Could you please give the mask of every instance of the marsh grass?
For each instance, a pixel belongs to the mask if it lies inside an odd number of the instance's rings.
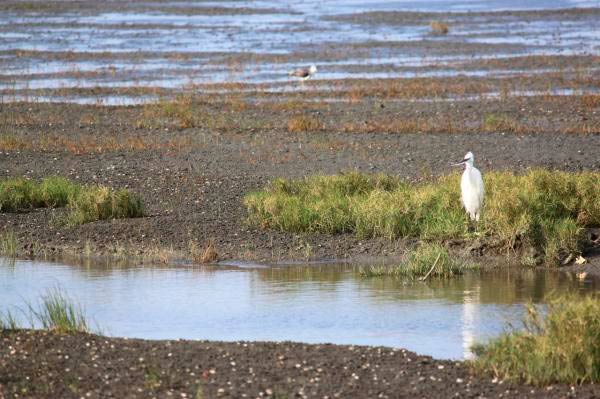
[[[171,98],[167,98],[161,97],[158,103],[154,103],[146,104],[143,108],[141,117],[136,121],[135,126],[139,128],[150,128],[172,126],[181,129],[200,127],[211,128],[218,128],[227,125],[223,112],[217,112],[209,107],[210,99],[187,93]],[[244,109],[245,103],[237,97],[230,96],[225,101],[221,101],[224,108],[240,111]]]
[[[28,304],[28,308],[32,326],[36,320],[41,324],[42,328],[60,333],[86,332],[90,332],[91,330],[82,307],[74,302],[58,288],[48,290],[42,297],[36,308],[33,304]]]
[[[158,389],[162,384],[160,371],[155,367],[149,366],[144,367],[144,384],[148,389],[153,390]]]
[[[14,232],[10,231],[6,231],[0,235],[0,255],[5,256],[12,258],[16,258],[18,251],[18,240]]]
[[[491,374],[503,380],[524,382],[537,385],[545,385],[555,383],[580,384],[581,383],[600,382],[600,296],[596,295],[577,297],[572,295],[552,298],[549,302],[545,317],[539,309],[530,304],[523,322],[524,329],[507,332],[483,345],[476,345],[473,349],[477,358],[470,363],[475,371],[484,374]]]
[[[398,265],[390,267],[380,266],[373,266],[361,269],[360,272],[361,277],[379,277],[386,276],[411,279],[437,278],[446,279],[461,274],[466,270],[473,270],[477,269],[477,265],[463,262],[451,257],[446,248],[439,244],[435,243],[423,243],[407,255],[406,261]]]
[[[448,24],[444,22],[438,21],[431,21],[430,24],[431,33],[435,35],[444,35],[448,34],[449,30]]]
[[[497,132],[524,133],[528,128],[520,123],[515,119],[509,116],[505,115],[500,115],[489,113],[484,115],[483,120],[481,126],[482,130],[489,132]]]
[[[0,135],[0,151],[15,151],[22,150],[66,152],[77,155],[86,154],[97,154],[120,151],[144,151],[148,150],[167,151],[187,151],[200,144],[194,141],[191,136],[183,135],[175,135],[161,139],[140,135],[134,135],[125,137],[113,135],[102,136],[85,134],[77,135],[44,134],[34,138],[19,134]]]
[[[448,117],[424,118],[403,118],[396,115],[393,119],[388,117],[377,119],[373,119],[362,122],[349,122],[341,125],[341,131],[349,133],[421,133],[449,133],[466,132],[473,128],[466,125],[464,122],[456,120],[454,121]]]
[[[324,129],[324,124],[317,118],[313,116],[301,115],[297,115],[289,118],[287,124],[288,132],[294,133],[301,132],[311,132],[320,131]]]
[[[124,189],[115,191],[105,186],[83,185],[76,184],[62,177],[47,177],[38,182],[20,178],[0,180],[0,212],[19,212],[39,208],[49,208],[68,207],[70,211],[66,218],[66,223],[74,225],[99,220],[119,218],[139,217],[143,216],[143,207],[140,197]],[[4,235],[2,241],[3,248],[6,241]]]
[[[4,312],[0,311],[0,331],[7,330],[15,330],[20,328],[20,325],[17,320],[14,316],[10,311],[6,311]]]
[[[5,212],[15,212],[29,209],[47,207],[63,207],[67,205],[69,198],[78,194],[80,190],[79,186],[62,177],[48,177],[37,183],[23,178],[7,179],[0,181],[0,211]]]
[[[213,239],[208,239],[205,243],[204,247],[201,249],[195,241],[189,241],[189,252],[193,261],[198,263],[203,264],[214,262],[218,260],[218,254],[215,242]]]
[[[194,127],[201,123],[201,119],[199,115],[194,112],[193,101],[192,97],[181,95],[170,101],[162,99],[159,103],[159,108],[163,116],[177,120],[180,128],[185,128]]]
[[[98,220],[139,217],[144,215],[143,206],[140,197],[131,193],[125,189],[114,191],[107,187],[101,186],[91,186],[86,189],[81,191],[79,195],[71,199],[68,207],[72,210],[68,216],[68,223],[75,225],[82,224]]]
[[[156,104],[151,103],[144,106],[142,112],[142,116],[136,123],[137,128],[144,128],[162,126],[165,121],[172,121],[178,128],[187,128],[197,126],[200,122],[199,115],[194,112],[193,101],[192,97],[188,95],[179,95],[172,99],[161,97]]]
[[[398,178],[382,174],[372,175],[348,172],[333,176],[312,176],[297,180],[274,179],[266,189],[246,195],[244,201],[251,225],[291,232],[326,233],[352,233],[361,238],[382,237],[392,240],[402,237],[414,237],[429,241],[451,239],[468,239],[472,237],[466,215],[460,204],[459,175],[455,174],[440,177],[432,181],[416,184],[411,184]],[[509,172],[484,173],[486,196],[482,219],[477,226],[477,235],[488,237],[508,250],[523,247],[533,247],[540,250],[548,264],[557,264],[569,254],[579,253],[583,243],[583,227],[600,226],[600,172],[568,173],[535,169],[518,176]]]
[[[600,106],[600,94],[585,94],[581,96],[581,104],[585,107],[589,109],[591,109],[596,108]]]

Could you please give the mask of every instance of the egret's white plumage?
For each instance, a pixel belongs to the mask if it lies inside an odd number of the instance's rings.
[[[479,170],[474,167],[474,157],[472,152],[468,152],[459,164],[465,163],[465,169],[461,178],[461,201],[471,220],[479,221],[484,198],[484,186],[482,176]]]

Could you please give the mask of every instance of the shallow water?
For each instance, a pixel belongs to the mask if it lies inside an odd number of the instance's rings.
[[[124,268],[71,266],[44,262],[17,261],[0,265],[0,309],[10,309],[22,317],[19,311],[28,302],[35,303],[46,290],[59,287],[84,306],[88,314],[107,335],[159,339],[260,340],[289,340],[313,343],[326,342],[341,344],[381,345],[405,348],[439,358],[461,359],[470,355],[469,348],[472,343],[496,335],[505,329],[508,322],[517,324],[523,313],[523,304],[530,300],[538,303],[550,292],[583,292],[599,288],[596,281],[581,281],[562,273],[506,270],[489,274],[471,274],[449,281],[431,281],[427,283],[406,283],[391,279],[365,279],[358,277],[356,266],[323,264],[270,267],[242,263],[209,267],[134,267]]]
[[[408,77],[453,76],[460,72],[461,64],[476,59],[503,58],[510,56],[568,54],[578,55],[599,54],[600,23],[595,16],[526,18],[502,16],[492,21],[477,17],[454,20],[451,14],[444,14],[441,19],[451,18],[449,35],[432,37],[428,23],[390,25],[383,23],[358,23],[328,19],[332,16],[373,11],[419,11],[448,13],[466,11],[487,11],[584,7],[600,7],[600,1],[538,0],[527,2],[509,0],[419,1],[343,1],[339,0],[291,2],[242,0],[218,2],[170,1],[162,2],[156,11],[150,2],[145,8],[125,10],[102,8],[81,12],[67,11],[11,11],[0,14],[0,51],[31,51],[35,53],[3,57],[0,75],[0,90],[18,90],[134,86],[180,89],[187,85],[231,82],[276,84],[288,80],[287,73],[292,69],[312,62],[320,66],[315,79],[362,79]],[[266,13],[213,15],[180,12],[182,7],[198,8],[219,7],[272,10]],[[257,61],[238,60],[231,62],[225,58],[231,54],[263,56],[301,54],[301,58]],[[422,41],[436,41],[453,45],[463,42],[464,48],[447,55],[444,46],[427,50],[417,44]],[[431,72],[426,68],[449,56],[446,70]],[[471,71],[472,76],[496,76],[496,70]],[[395,48],[393,43],[412,42],[417,45],[407,50]],[[372,65],[390,68],[381,72],[357,67]],[[490,44],[473,51],[468,45],[477,43]],[[395,69],[409,65],[418,69],[400,72]],[[365,48],[342,50],[346,45],[359,45]],[[68,101],[84,102],[74,95]],[[182,55],[176,58],[163,57],[174,53]],[[47,54],[64,54],[55,59]],[[113,104],[119,101],[108,99],[104,103]],[[78,54],[79,59],[71,59],[70,54]],[[367,44],[378,43],[373,49]]]

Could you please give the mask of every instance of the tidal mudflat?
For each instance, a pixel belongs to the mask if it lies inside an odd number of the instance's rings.
[[[597,397],[595,385],[536,387],[473,376],[465,363],[461,336],[464,306],[479,315],[488,304],[518,318],[528,299],[540,304],[552,288],[585,293],[598,290],[593,276],[600,274],[598,226],[585,225],[584,263],[553,267],[550,278],[537,261],[513,275],[506,265],[537,254],[524,253],[522,244],[499,248],[473,234],[466,239],[439,240],[452,254],[483,266],[475,281],[469,273],[449,282],[437,280],[409,284],[385,277],[362,279],[356,267],[394,265],[420,243],[416,237],[368,237],[349,232],[291,231],[251,222],[243,198],[266,188],[277,178],[292,179],[345,172],[383,173],[411,184],[424,184],[457,171],[449,165],[472,150],[485,177],[493,172],[525,173],[530,167],[558,172],[600,172],[599,12],[596,2],[411,2],[218,2],[165,2],[9,1],[0,3],[0,180],[23,178],[36,183],[55,176],[79,187],[103,186],[112,192],[129,192],[141,201],[143,212],[121,213],[137,217],[99,218],[81,223],[65,223],[76,203],[63,196],[60,205],[38,190],[30,199],[10,197],[19,209],[0,209],[0,248],[4,255],[88,265],[89,269],[16,265],[3,281],[12,291],[7,307],[18,307],[17,292],[28,280],[15,279],[34,270],[61,276],[59,283],[85,276],[67,291],[94,308],[88,294],[103,290],[91,282],[119,285],[137,281],[159,289],[158,275],[192,290],[216,279],[225,293],[229,276],[257,307],[239,312],[267,322],[272,299],[289,292],[281,307],[297,310],[271,319],[273,327],[294,319],[287,333],[269,334],[250,326],[239,336],[229,313],[207,308],[205,320],[183,315],[191,324],[161,326],[179,334],[161,335],[153,324],[141,327],[158,334],[132,333],[125,322],[110,323],[117,313],[96,313],[110,337],[37,331],[2,331],[0,396],[53,397],[108,396],[147,397],[173,394],[200,397],[391,397],[504,396],[537,397]],[[289,300],[293,295],[316,306],[326,300],[335,309],[337,295],[355,301],[357,312],[326,334],[317,328],[328,318]],[[383,323],[379,336],[360,309],[379,312],[387,306],[412,308],[408,316]],[[315,63],[319,72],[305,83],[290,79],[288,71]],[[498,334],[504,325],[498,317],[479,323],[491,327],[481,338]],[[431,349],[416,345],[406,331],[432,338]],[[451,333],[448,341],[435,341],[437,320]],[[176,314],[186,307],[175,298],[170,306],[157,301],[155,311],[166,305]],[[513,299],[487,298],[503,286]],[[431,306],[428,320],[418,319],[415,309]],[[254,343],[247,340],[298,340],[306,343]],[[289,262],[309,262],[313,266],[288,268]],[[113,200],[105,200],[101,209],[119,208]],[[503,277],[492,281],[491,269],[500,269]],[[27,297],[33,300],[45,287],[40,286]],[[214,315],[212,331],[202,323]],[[414,289],[422,296],[407,303]],[[176,338],[215,340],[185,342]],[[471,308],[466,298],[479,298]],[[558,251],[561,262],[569,255]]]

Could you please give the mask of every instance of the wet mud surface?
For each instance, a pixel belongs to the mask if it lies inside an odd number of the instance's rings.
[[[140,256],[166,260],[189,259],[192,242],[200,247],[213,240],[220,259],[241,259],[274,262],[296,259],[339,259],[401,256],[409,242],[391,242],[383,239],[359,240],[350,235],[302,235],[252,228],[247,225],[242,199],[247,192],[261,188],[275,177],[299,177],[316,173],[333,173],[353,169],[362,171],[391,173],[414,181],[457,171],[449,165],[469,150],[476,154],[476,164],[483,171],[505,169],[519,171],[532,166],[571,171],[600,169],[600,136],[596,133],[569,133],[564,130],[579,123],[598,125],[598,110],[568,96],[522,98],[517,101],[450,102],[405,104],[385,101],[333,104],[294,103],[269,105],[232,102],[211,103],[176,103],[180,107],[193,109],[196,115],[208,115],[207,120],[165,116],[162,106],[108,107],[50,104],[4,104],[0,113],[4,134],[1,141],[0,172],[3,177],[23,176],[35,179],[50,175],[61,175],[82,183],[126,187],[142,196],[149,215],[145,218],[96,222],[74,227],[61,226],[56,220],[64,210],[50,209],[0,214],[0,225],[4,231],[12,231],[17,235],[22,255],[43,256],[65,253],[82,254],[86,247],[101,255]],[[288,121],[297,117],[317,118],[324,125],[320,131],[290,132]],[[518,132],[507,131],[512,125],[487,126],[488,131],[480,131],[486,115],[511,115],[521,125]],[[423,133],[410,132],[421,128],[412,124],[417,117],[431,125]],[[202,125],[208,120],[218,124],[209,128]],[[458,126],[472,127],[464,132]]]
[[[541,10],[515,10],[523,5],[476,3],[450,5],[421,3],[369,3],[359,6],[340,1],[291,3],[239,1],[218,3],[161,1],[141,2],[48,2],[8,1],[0,5],[4,14],[0,26],[0,56],[3,66],[0,76],[0,91],[3,101],[15,101],[32,94],[40,101],[77,101],[79,89],[149,88],[179,92],[191,88],[197,91],[210,90],[207,85],[235,83],[260,86],[260,91],[286,86],[286,91],[304,91],[286,76],[290,70],[306,64],[317,64],[320,70],[313,80],[325,85],[349,86],[345,79],[391,79],[436,76],[457,77],[470,70],[468,76],[512,78],[520,73],[531,74],[568,73],[593,74],[597,72],[597,60],[589,59],[582,64],[569,58],[597,57],[600,50],[596,39],[600,31],[598,8],[568,8],[569,2],[531,3],[532,8],[562,8]],[[478,61],[516,59],[497,69]],[[448,26],[448,33],[438,35],[431,27],[432,21]],[[125,104],[149,100],[137,96],[120,100]],[[107,105],[117,102],[106,94],[99,99]],[[567,61],[548,67],[554,57],[562,57]],[[531,56],[539,57],[543,62],[519,60]],[[580,2],[583,7],[596,4]],[[594,88],[583,85],[580,90]]]
[[[215,398],[219,397],[250,398],[428,398],[436,397],[487,398],[517,397],[522,398],[595,398],[599,392],[596,385],[571,386],[557,385],[542,387],[509,384],[489,377],[474,378],[464,363],[436,360],[404,350],[379,347],[312,345],[286,342],[282,343],[177,341],[147,341],[132,339],[109,338],[85,334],[61,335],[45,332],[20,331],[12,333],[0,332],[0,396],[8,398],[27,397],[37,398],[162,397]]]

